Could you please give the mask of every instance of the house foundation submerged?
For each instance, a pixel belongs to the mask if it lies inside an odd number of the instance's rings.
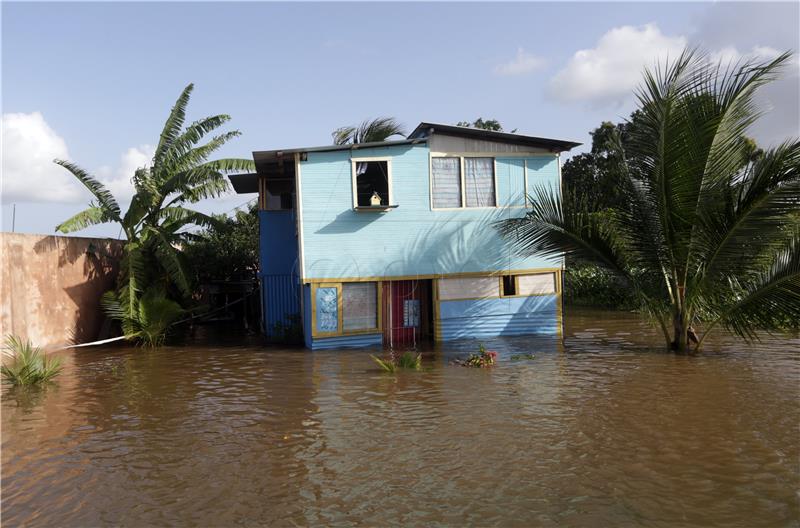
[[[260,276],[266,336],[280,339],[290,328],[302,333],[306,347],[313,349],[383,346],[401,347],[425,341],[535,334],[558,334],[561,330],[561,287],[563,259],[534,255],[520,256],[493,226],[495,222],[525,214],[530,190],[544,186],[560,191],[560,153],[579,145],[572,142],[422,122],[406,140],[253,152],[257,173],[230,176],[238,193],[258,193],[260,226]]]

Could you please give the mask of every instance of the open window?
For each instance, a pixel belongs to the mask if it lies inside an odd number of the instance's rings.
[[[502,296],[506,297],[509,296],[513,296],[517,295],[517,289],[516,284],[517,280],[514,275],[502,275]]]
[[[391,162],[387,159],[353,159],[353,168],[354,207],[358,210],[386,210],[394,207],[391,202]]]

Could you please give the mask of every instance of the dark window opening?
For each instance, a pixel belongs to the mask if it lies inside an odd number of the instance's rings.
[[[356,188],[357,198],[356,202],[358,207],[365,207],[373,205],[379,205],[386,206],[390,205],[389,200],[388,161],[367,161],[365,162],[356,162]]]
[[[280,194],[280,205],[281,209],[286,210],[293,209],[293,199],[292,194],[288,192],[285,192]]]
[[[502,277],[503,281],[503,296],[511,296],[516,295],[516,283],[515,276],[511,275],[506,275]]]

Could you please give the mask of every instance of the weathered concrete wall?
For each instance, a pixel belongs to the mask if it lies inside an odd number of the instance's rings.
[[[87,342],[97,338],[104,319],[99,303],[100,296],[114,286],[122,243],[116,240],[9,233],[0,233],[0,337],[13,334],[32,341],[35,346],[55,347],[67,344]]]

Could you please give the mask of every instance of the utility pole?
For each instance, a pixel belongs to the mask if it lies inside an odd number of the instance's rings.
[[[15,219],[16,205],[14,202],[12,205],[12,233],[15,232]]]

